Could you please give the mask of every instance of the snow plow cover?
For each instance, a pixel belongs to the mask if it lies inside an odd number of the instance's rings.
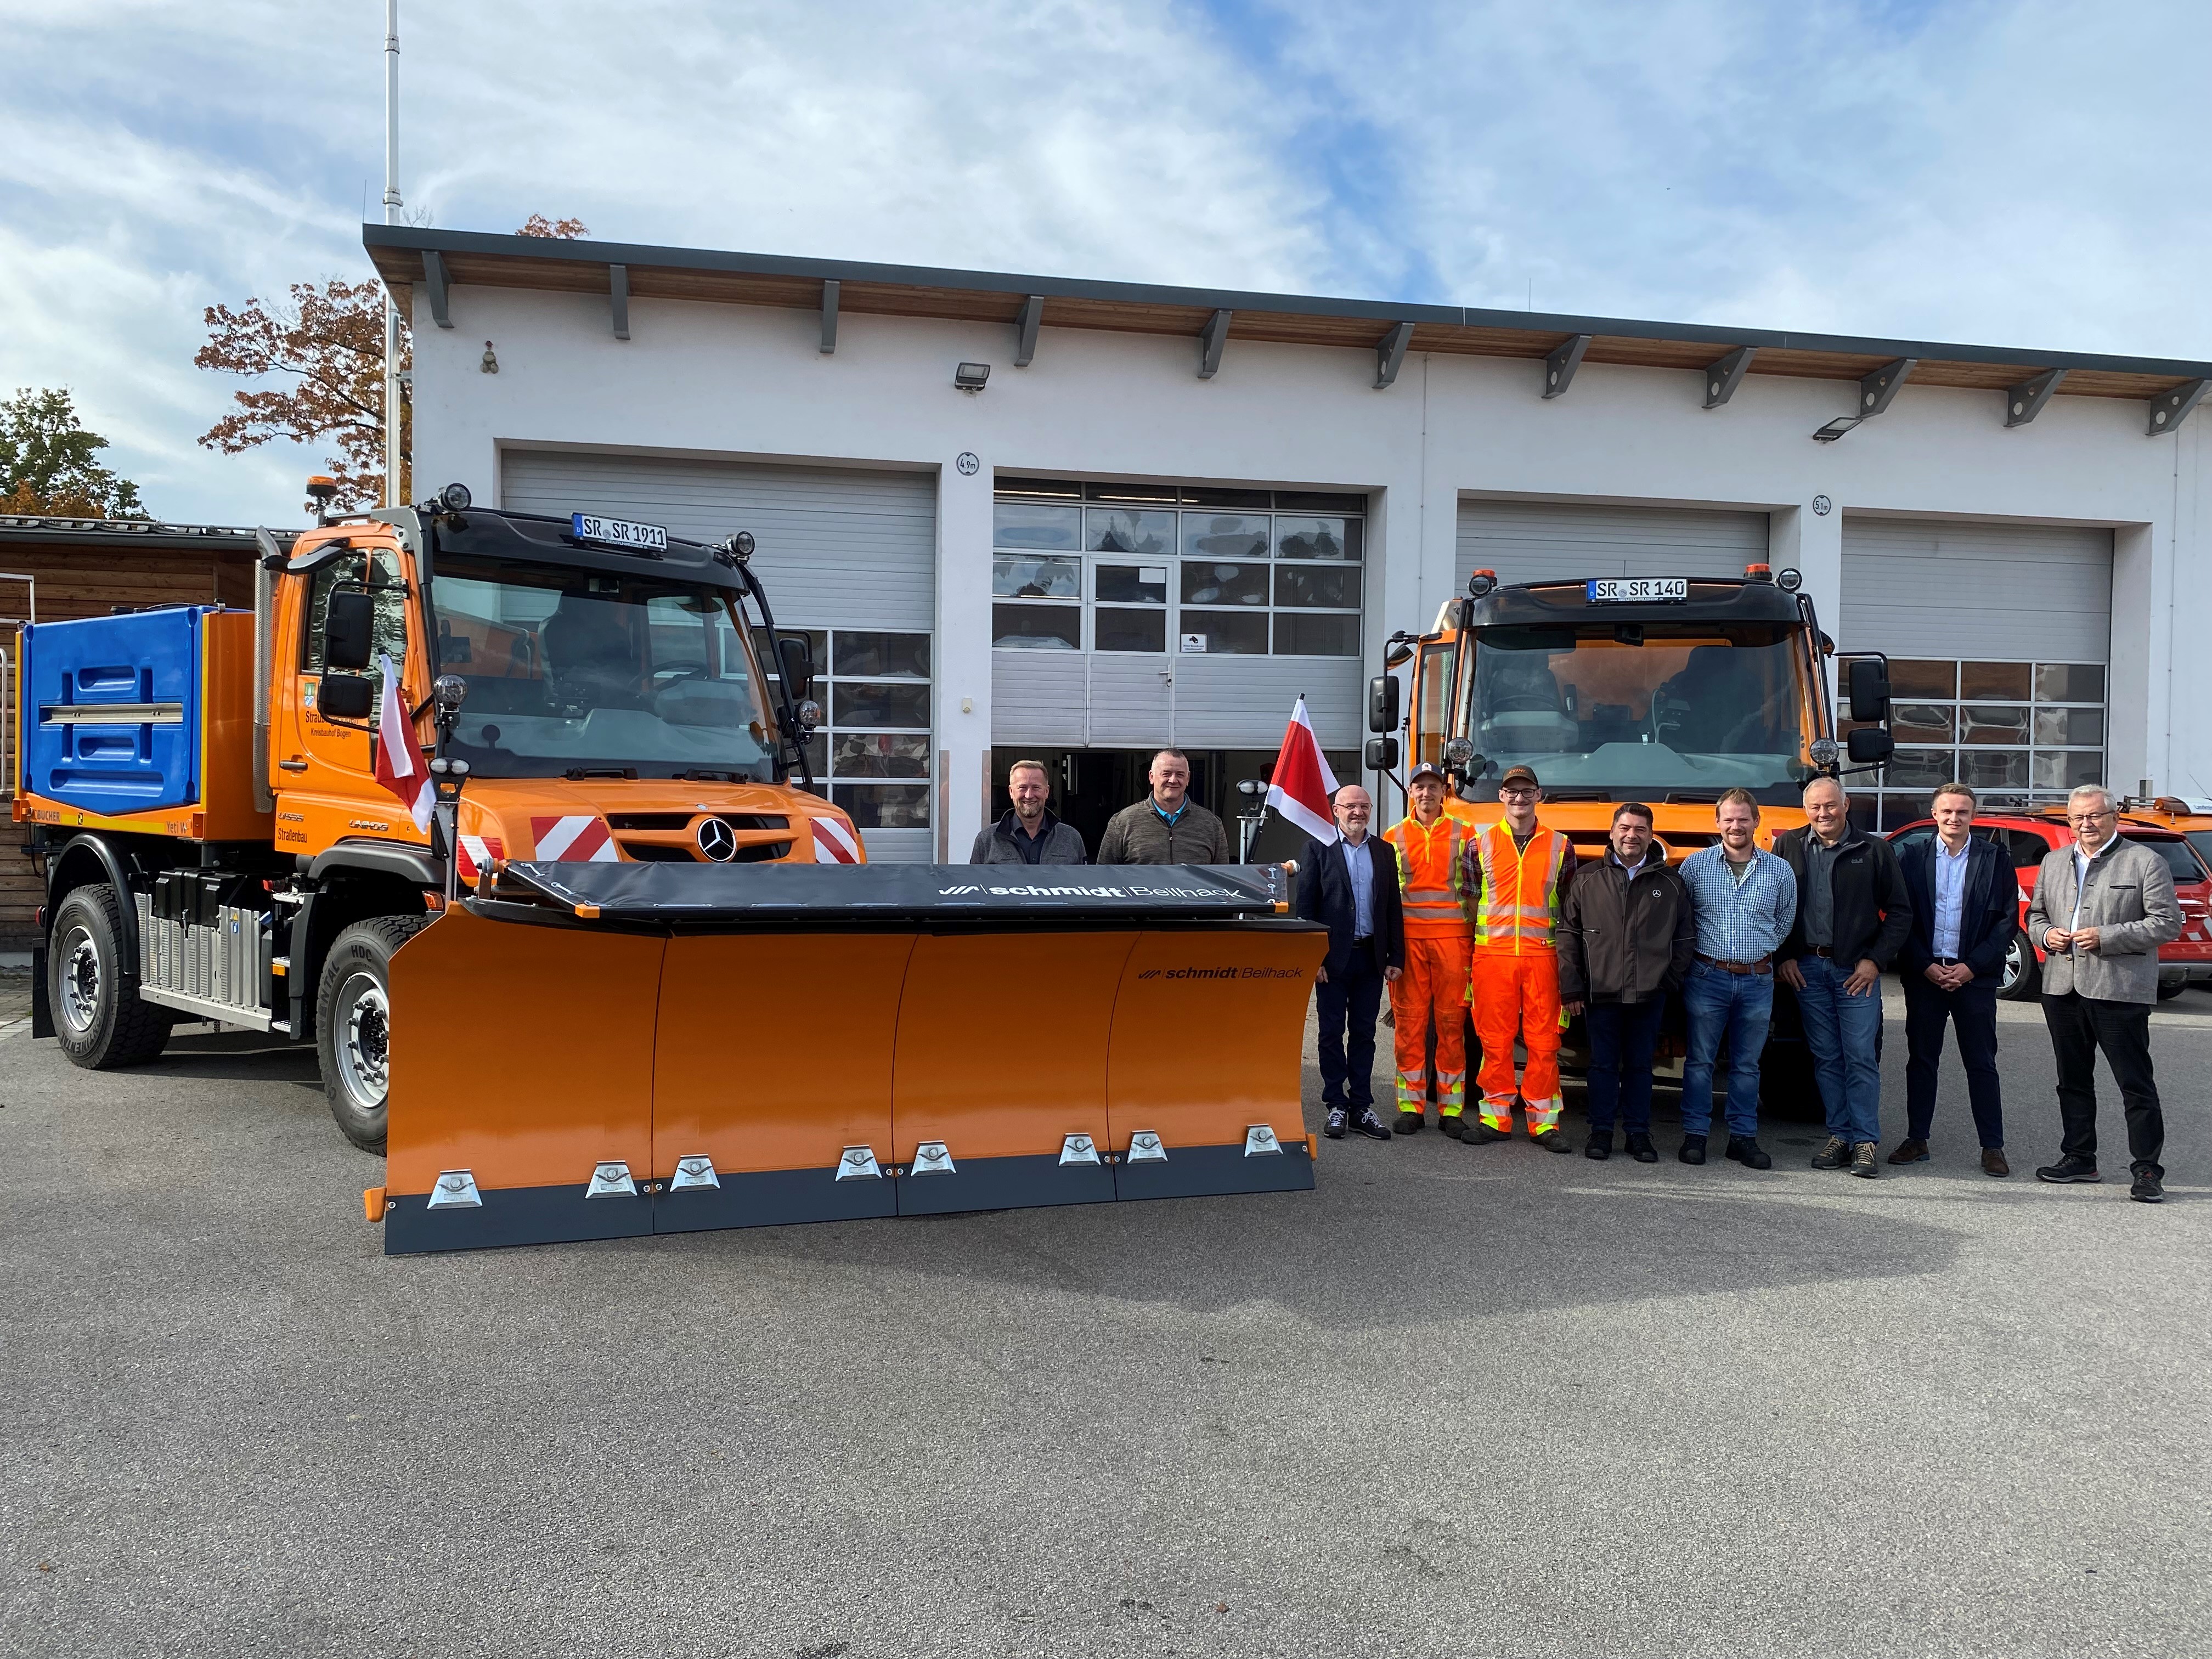
[[[1312,1188],[1314,1145],[1302,1127],[1301,1073],[1305,1007],[1327,933],[1278,914],[1269,870],[1249,867],[763,866],[568,863],[506,865],[492,893],[451,907],[394,955],[385,1243],[387,1255],[825,1220]]]

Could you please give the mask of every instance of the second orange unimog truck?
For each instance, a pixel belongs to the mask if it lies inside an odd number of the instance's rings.
[[[422,507],[323,519],[284,551],[265,534],[253,613],[188,606],[29,628],[23,636],[15,803],[46,877],[33,1029],[93,1069],[150,1060],[183,1018],[315,1041],[333,1115],[349,1139],[388,1158],[367,1206],[392,1253],[806,1220],[1311,1187],[1315,1148],[1299,1108],[1304,1008],[1325,935],[1281,914],[1267,872],[1224,867],[1036,872],[867,864],[854,823],[817,791],[806,752],[814,670],[804,636],[778,632],[744,533],[710,546],[626,521],[483,510],[456,485]],[[1048,1036],[1011,1039],[1004,1009],[1032,1004],[1042,987],[1055,1010]]]

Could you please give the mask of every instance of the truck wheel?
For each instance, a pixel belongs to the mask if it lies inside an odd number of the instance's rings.
[[[137,963],[125,959],[118,898],[112,884],[99,884],[74,888],[58,906],[48,949],[48,992],[57,1039],[66,1055],[78,1066],[91,1069],[109,1069],[142,1063],[160,1054],[175,1020],[170,1011],[139,998]]]
[[[1996,994],[2000,999],[2010,1000],[2032,1000],[2037,996],[2040,968],[2025,932],[2016,928],[2008,947]]]
[[[425,925],[421,917],[383,916],[353,924],[338,935],[325,961],[316,1003],[319,1061],[333,1116],[349,1141],[367,1151],[381,1154],[386,1146],[390,1031],[389,962],[392,955]]]

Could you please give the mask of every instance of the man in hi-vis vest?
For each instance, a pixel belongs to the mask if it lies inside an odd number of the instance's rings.
[[[1552,1152],[1571,1152],[1559,1126],[1561,1107],[1559,1064],[1562,1019],[1554,939],[1577,859],[1566,836],[1540,827],[1535,814],[1541,791],[1535,773],[1524,765],[1507,770],[1498,788],[1504,817],[1474,837],[1463,859],[1463,896],[1474,927],[1468,1000],[1481,1048],[1480,1124],[1462,1139],[1481,1144],[1510,1138],[1516,1085],[1513,1049],[1517,1033],[1528,1056],[1519,1090],[1532,1139]]]
[[[1473,826],[1444,813],[1447,781],[1442,769],[1425,761],[1413,768],[1407,781],[1409,815],[1382,834],[1398,860],[1405,932],[1405,970],[1389,987],[1395,1036],[1398,1134],[1418,1133],[1425,1122],[1427,1065],[1426,1036],[1433,1019],[1439,1127],[1449,1137],[1462,1139],[1467,1073],[1463,1030],[1472,927],[1462,899],[1462,858],[1474,834]]]

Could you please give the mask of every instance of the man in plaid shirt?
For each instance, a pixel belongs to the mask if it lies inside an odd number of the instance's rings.
[[[1731,1054],[1726,1096],[1727,1156],[1754,1170],[1770,1169],[1772,1161],[1756,1139],[1760,1059],[1771,1018],[1774,952],[1790,932],[1796,913],[1796,880],[1789,863],[1753,842],[1760,811],[1750,791],[1735,787],[1720,795],[1716,809],[1719,842],[1685,859],[1679,872],[1691,896],[1697,927],[1696,957],[1681,991],[1689,1032],[1680,1103],[1684,1137],[1678,1156],[1684,1164],[1705,1164],[1712,1103],[1712,1073],[1723,1035]]]

